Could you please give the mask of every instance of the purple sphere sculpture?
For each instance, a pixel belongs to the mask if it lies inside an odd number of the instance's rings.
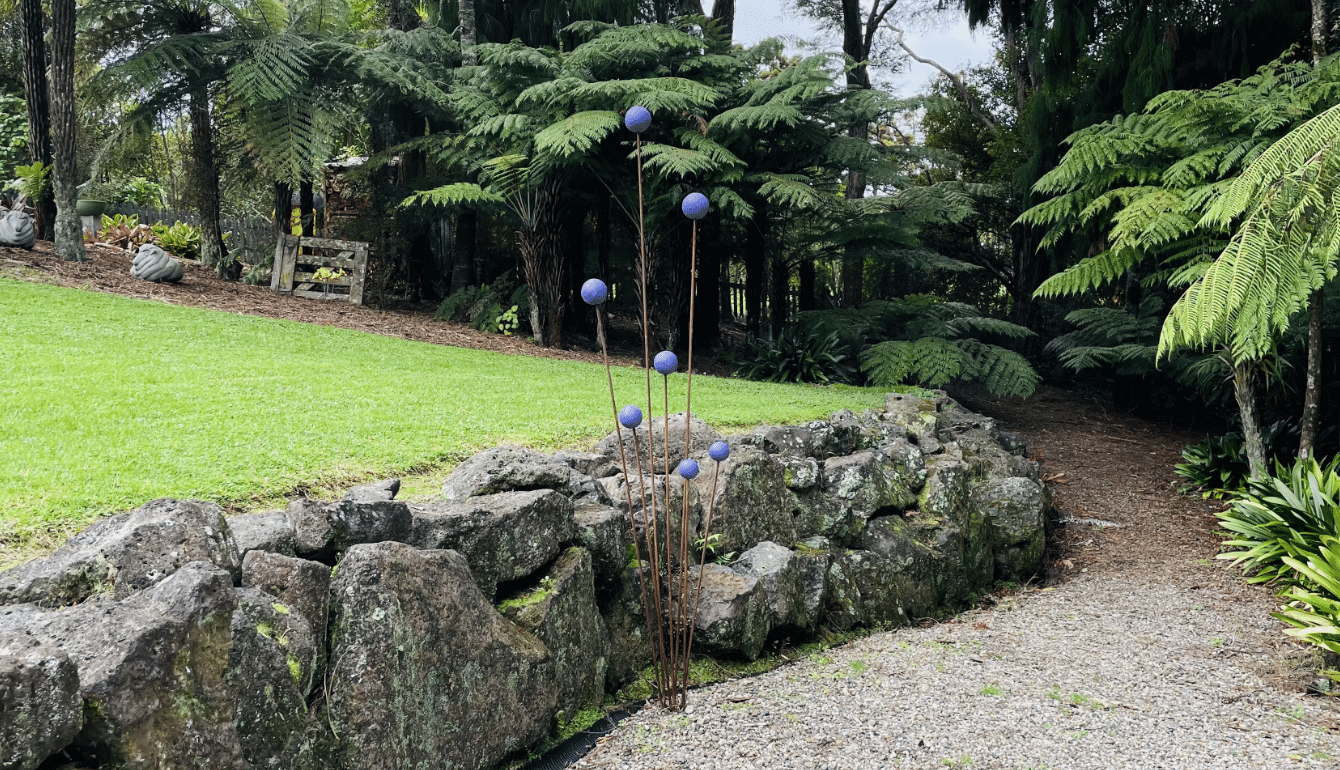
[[[649,127],[652,121],[652,116],[648,109],[639,105],[629,108],[625,115],[624,122],[627,129],[635,133],[641,133]]]
[[[625,428],[634,429],[640,425],[642,421],[642,413],[639,407],[630,404],[621,409],[618,416],[619,421]]]
[[[730,454],[730,448],[727,442],[719,440],[713,443],[709,448],[709,454],[712,459],[718,462],[722,462],[728,458]]]
[[[666,350],[661,352],[656,355],[653,361],[653,365],[656,371],[666,376],[675,372],[678,365],[677,355],[671,351]]]
[[[597,278],[591,278],[584,282],[581,288],[581,295],[584,301],[590,305],[599,305],[604,303],[608,296],[608,287],[604,282]]]
[[[699,474],[699,465],[695,460],[687,458],[679,463],[677,471],[684,479],[693,479]]]
[[[700,193],[694,192],[686,196],[683,200],[681,206],[682,212],[689,218],[695,220],[702,219],[708,213],[709,203],[707,197]]]

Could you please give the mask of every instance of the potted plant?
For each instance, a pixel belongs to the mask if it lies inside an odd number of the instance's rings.
[[[79,216],[101,217],[112,200],[115,186],[105,182],[89,181],[79,186],[79,197],[76,201],[76,210]]]

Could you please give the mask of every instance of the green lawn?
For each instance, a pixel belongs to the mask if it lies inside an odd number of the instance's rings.
[[[45,545],[96,517],[135,507],[159,495],[201,498],[244,508],[275,503],[294,489],[328,488],[378,476],[449,466],[477,451],[502,443],[518,443],[544,450],[587,446],[614,427],[603,369],[595,365],[431,345],[346,330],[131,300],[111,295],[0,279],[0,563]],[[844,407],[859,409],[882,405],[883,394],[872,390],[767,384],[695,375],[694,411],[720,429],[812,419]],[[641,370],[621,369],[615,379],[620,404],[646,401]],[[682,410],[683,375],[672,377],[671,411]]]

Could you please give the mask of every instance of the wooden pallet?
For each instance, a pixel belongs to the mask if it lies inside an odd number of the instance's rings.
[[[298,237],[280,233],[276,246],[271,285],[273,291],[314,299],[346,300],[354,304],[362,305],[367,268],[369,244],[362,242],[310,237]],[[344,271],[343,277],[316,279],[316,274],[322,268]]]

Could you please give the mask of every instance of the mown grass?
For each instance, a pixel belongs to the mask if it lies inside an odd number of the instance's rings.
[[[0,563],[23,557],[97,518],[163,496],[201,498],[244,509],[274,502],[293,490],[337,487],[373,477],[447,467],[482,449],[506,442],[546,450],[588,446],[613,427],[602,366],[433,345],[340,329],[139,301],[106,294],[0,279]],[[874,390],[769,384],[695,375],[693,411],[721,430],[813,419],[845,407],[859,410],[882,405],[883,394]],[[626,368],[615,372],[620,404],[646,401],[641,370]],[[682,410],[684,376],[671,377],[671,410]]]

